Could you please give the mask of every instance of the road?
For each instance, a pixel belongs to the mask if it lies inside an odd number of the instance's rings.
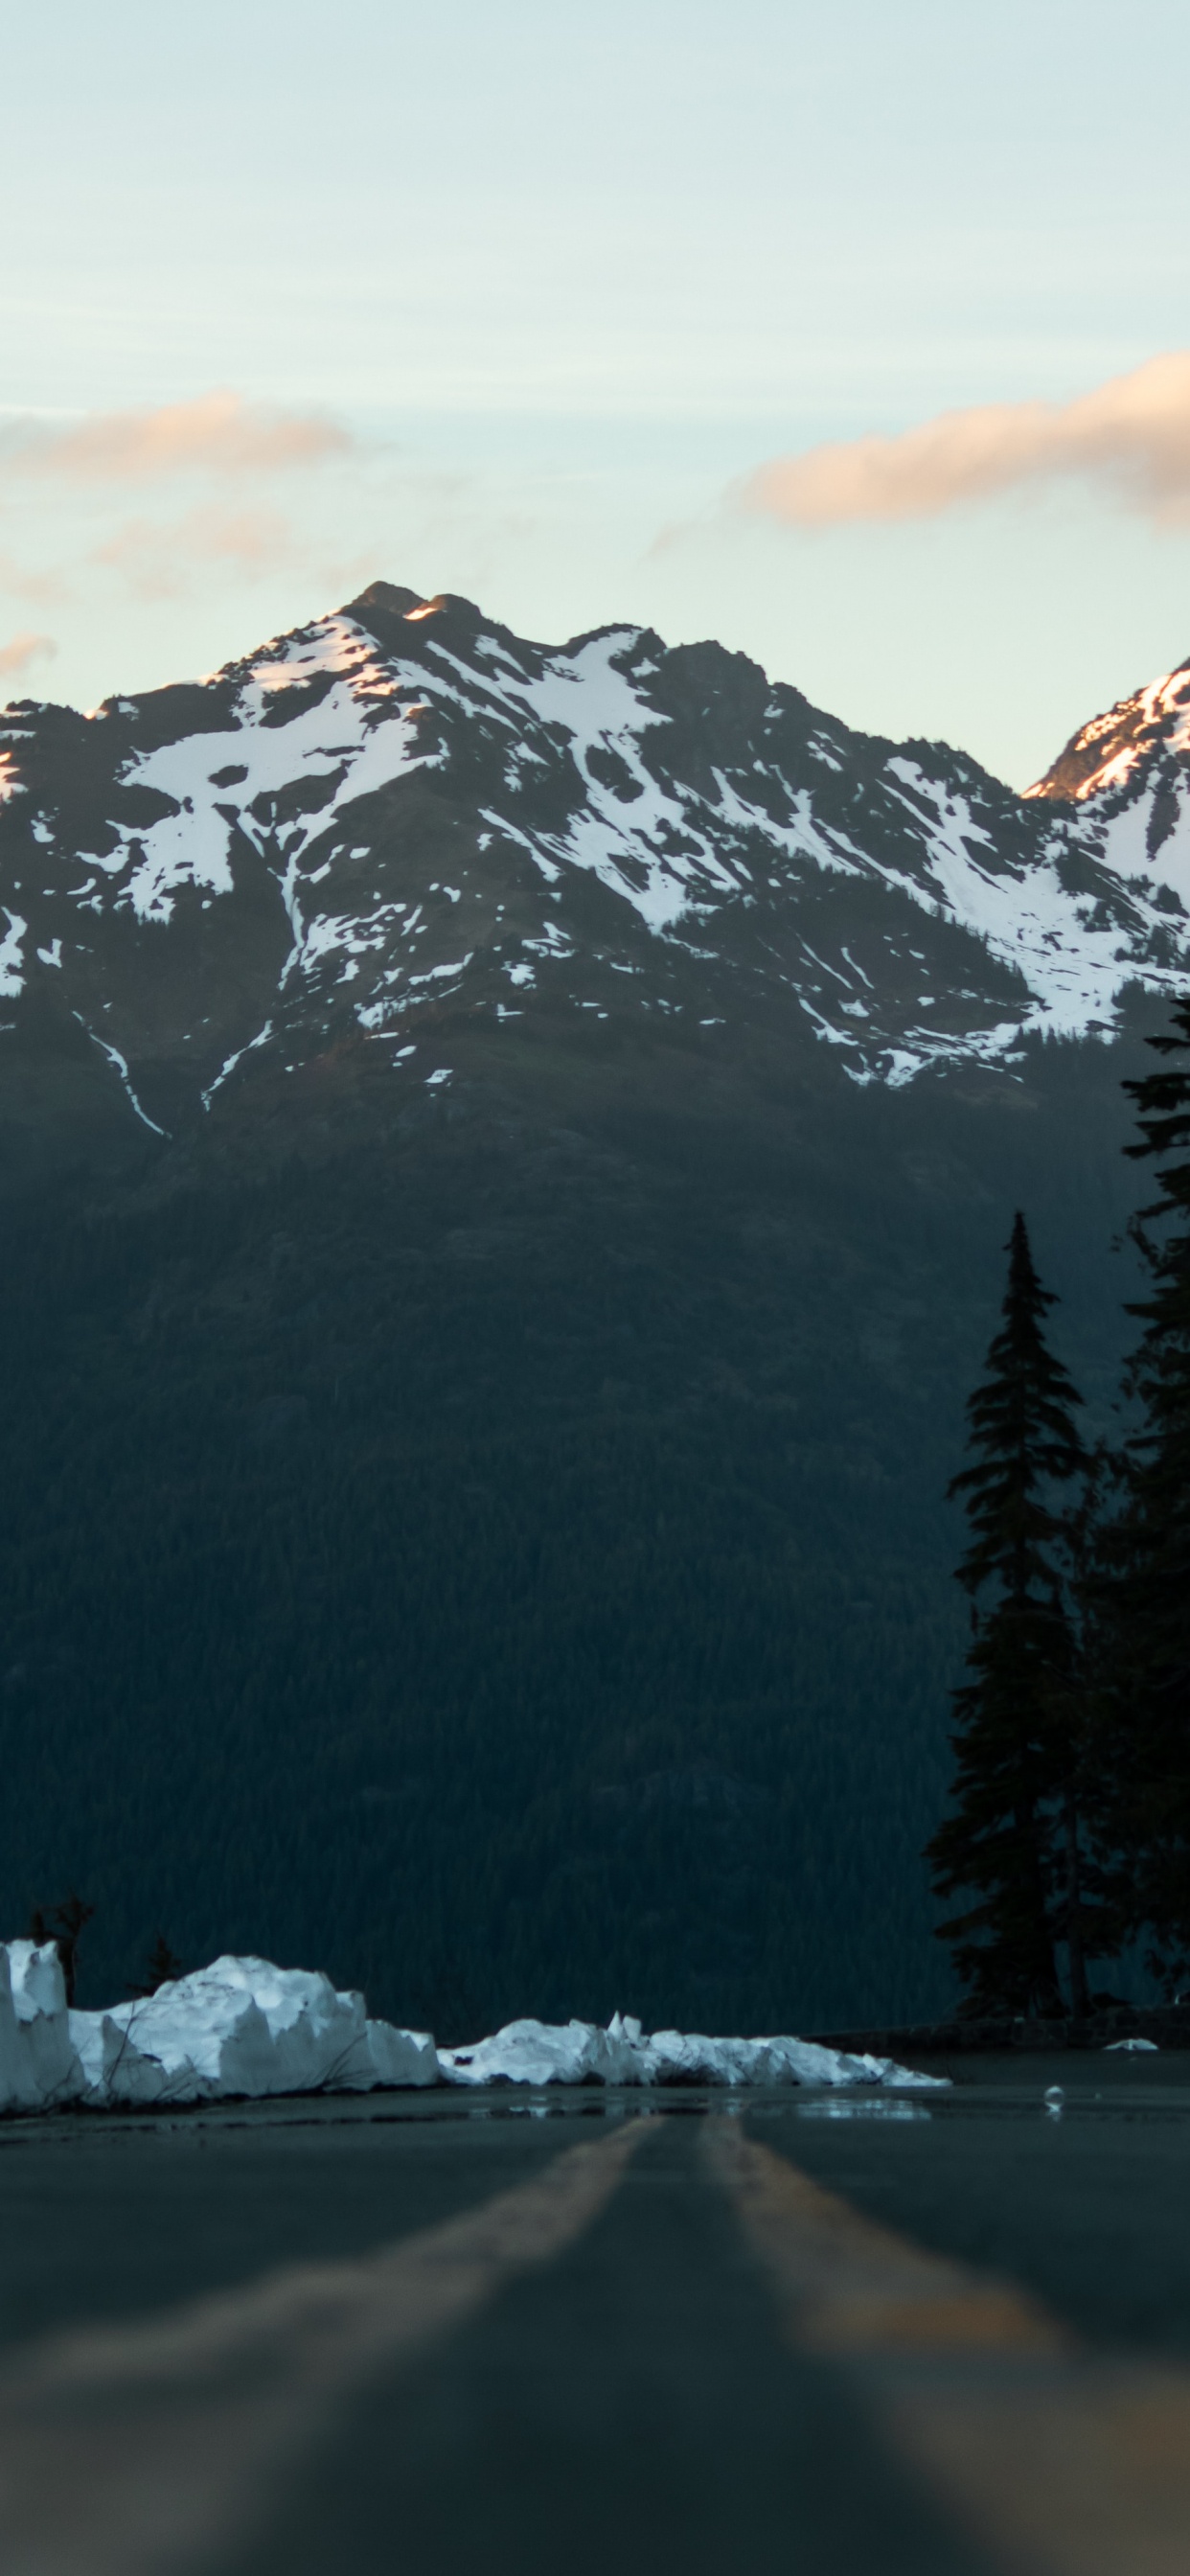
[[[947,2095],[420,2095],[8,2124],[0,2132],[0,2565],[8,2576],[463,2576],[677,2569],[693,2576],[1187,2576],[1190,2539],[1190,2059],[1083,2057],[963,2067]]]

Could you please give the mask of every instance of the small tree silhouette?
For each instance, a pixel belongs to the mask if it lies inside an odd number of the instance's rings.
[[[96,1909],[72,1891],[66,1898],[47,1910],[37,1906],[33,1910],[30,1922],[30,1936],[40,1947],[51,1941],[56,1946],[63,1971],[68,2008],[75,2003],[78,1942],[85,1924],[93,1917]]]
[[[131,1988],[134,1997],[147,1998],[157,1992],[163,1985],[179,1978],[184,1972],[182,1963],[172,1951],[163,1933],[158,1932],[146,1962],[146,1981]]]

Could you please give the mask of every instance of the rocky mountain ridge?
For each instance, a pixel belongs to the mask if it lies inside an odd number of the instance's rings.
[[[1189,659],[1088,721],[1072,738],[1044,776],[1027,791],[1030,798],[1075,803],[1091,809],[1105,836],[1105,854],[1121,870],[1137,852],[1137,831],[1112,831],[1124,813],[1133,814],[1147,861],[1178,835],[1190,753],[1190,663]]]
[[[0,1041],[30,1098],[47,1079],[158,1135],[175,1135],[269,1083],[369,1056],[407,1087],[448,1088],[468,1031],[494,1037],[546,1012],[598,1043],[670,1029],[705,1051],[761,1026],[783,1046],[824,1045],[855,1084],[904,1085],[929,1066],[1012,1066],[1027,1034],[1109,1035],[1128,985],[1169,990],[1190,968],[1190,666],[1091,723],[1026,798],[943,745],[863,737],[714,643],[670,649],[646,629],[608,628],[554,651],[516,638],[470,604],[376,583],[348,606],[195,683],[107,701],[94,714],[23,700],[0,720]]]

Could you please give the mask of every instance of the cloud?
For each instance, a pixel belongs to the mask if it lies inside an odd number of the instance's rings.
[[[7,446],[9,468],[88,484],[123,481],[140,483],[167,476],[200,472],[229,477],[244,477],[317,464],[353,450],[351,434],[331,419],[250,405],[233,391],[217,390],[191,401],[150,410],[96,415],[65,431],[21,431]]]
[[[13,676],[23,673],[37,660],[54,658],[58,649],[55,640],[46,635],[25,631],[19,633],[6,645],[0,648],[0,675]]]
[[[0,591],[39,604],[58,604],[68,597],[66,584],[58,573],[32,573],[4,551],[0,550]]]
[[[91,554],[92,563],[121,572],[134,595],[145,600],[179,596],[189,587],[195,571],[212,562],[230,566],[243,577],[261,576],[295,560],[298,554],[288,523],[274,511],[258,507],[226,512],[215,508],[195,508],[179,520],[169,523],[140,518],[126,522],[111,538]]]
[[[1065,404],[1034,402],[989,405],[946,413],[896,437],[869,437],[817,447],[797,456],[774,460],[752,475],[735,496],[744,509],[802,527],[927,518],[1019,488],[1083,476],[1104,485],[1126,506],[1162,524],[1190,524],[1190,350],[1166,354]]]

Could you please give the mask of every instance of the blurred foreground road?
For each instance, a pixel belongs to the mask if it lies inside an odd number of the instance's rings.
[[[9,2124],[0,2131],[0,2568],[5,2576],[455,2576],[674,2570],[717,2576],[1185,2576],[1190,2569],[1190,2059],[1082,2057],[975,2067],[945,2096],[431,2094]]]

